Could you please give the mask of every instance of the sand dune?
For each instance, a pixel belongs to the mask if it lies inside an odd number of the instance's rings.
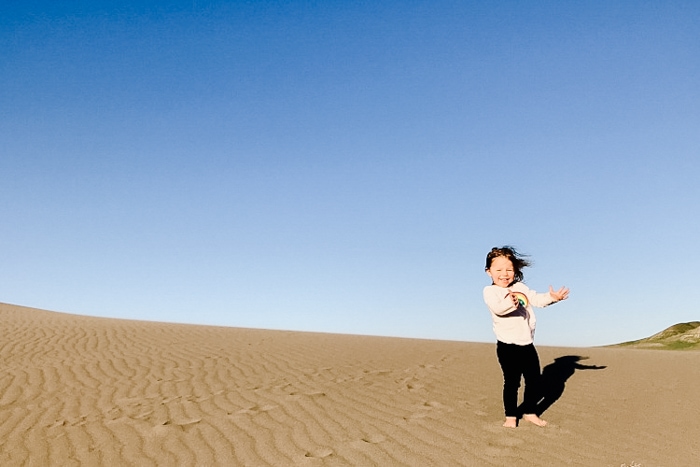
[[[484,344],[257,330],[92,318],[0,304],[3,337],[0,347],[0,466],[376,466],[601,466],[640,465],[644,467],[696,465],[700,448],[700,426],[697,422],[700,352],[674,352],[610,348],[576,349],[539,347],[548,385],[547,428],[523,425],[516,429],[502,429],[501,377],[492,344]]]
[[[700,321],[692,321],[694,322],[680,323],[676,324],[666,329],[647,338],[621,343],[616,346],[638,348],[660,349],[667,350],[695,350],[700,349]]]

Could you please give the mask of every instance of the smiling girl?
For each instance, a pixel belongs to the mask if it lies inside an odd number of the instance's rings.
[[[532,306],[544,307],[567,298],[570,290],[562,286],[557,292],[550,286],[548,293],[538,293],[522,283],[523,278],[522,269],[531,264],[512,247],[506,246],[492,249],[487,256],[485,269],[492,281],[492,285],[485,287],[483,293],[484,299],[491,313],[494,331],[497,339],[497,357],[504,375],[503,398],[506,419],[503,426],[516,428],[519,417],[538,426],[545,426],[546,422],[540,418],[536,412],[536,408],[541,396],[539,385],[541,376],[539,358],[533,343],[536,319]],[[524,401],[519,411],[517,403],[521,377],[525,380]]]

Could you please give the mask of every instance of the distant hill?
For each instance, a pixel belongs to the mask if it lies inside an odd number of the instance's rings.
[[[662,331],[647,338],[623,343],[615,345],[615,347],[628,347],[652,349],[662,349],[677,350],[696,349],[700,350],[700,321],[692,321],[694,322],[682,323],[674,325]]]

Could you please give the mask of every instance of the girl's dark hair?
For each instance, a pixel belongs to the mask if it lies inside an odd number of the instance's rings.
[[[514,247],[508,246],[504,246],[500,247],[495,247],[487,254],[485,270],[489,270],[494,259],[498,257],[504,257],[512,262],[514,270],[514,281],[519,282],[523,280],[523,276],[522,269],[531,265],[530,261],[524,258],[528,255],[519,254]]]

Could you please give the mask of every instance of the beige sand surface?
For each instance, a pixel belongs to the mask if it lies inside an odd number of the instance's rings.
[[[524,424],[515,429],[502,429],[501,377],[492,344],[484,344],[257,330],[130,321],[85,317],[0,304],[0,466],[296,466],[602,466],[639,465],[643,467],[696,465],[700,456],[700,426],[699,419],[700,353],[622,349],[539,348],[554,403],[542,416],[551,423],[546,429]]]

